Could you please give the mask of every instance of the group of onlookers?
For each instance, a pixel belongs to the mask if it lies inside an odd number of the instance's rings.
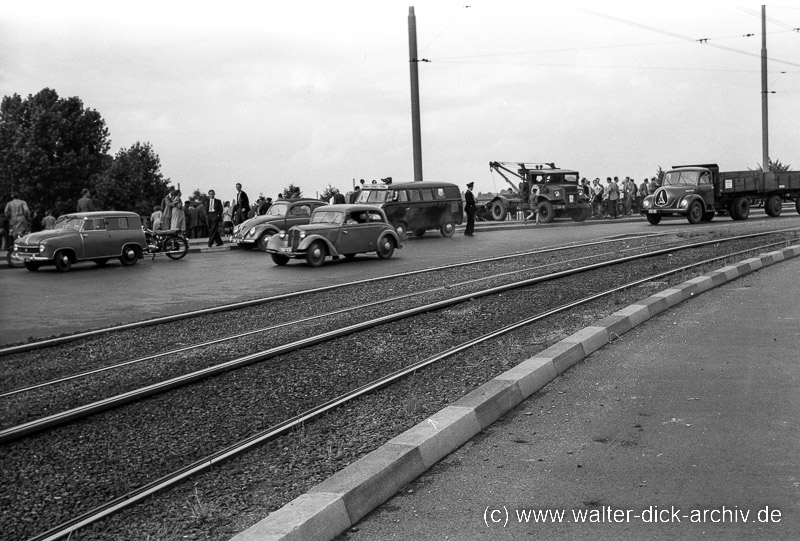
[[[621,181],[616,177],[608,177],[604,186],[599,177],[595,178],[590,185],[588,180],[584,178],[581,182],[585,195],[590,199],[592,206],[592,218],[616,218],[638,212],[643,198],[654,192],[659,187],[655,177],[649,180],[645,178],[638,186],[632,178],[628,177]]]

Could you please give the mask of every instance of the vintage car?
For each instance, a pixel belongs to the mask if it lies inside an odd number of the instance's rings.
[[[266,250],[267,243],[270,237],[282,230],[287,230],[296,225],[307,224],[313,211],[326,203],[317,199],[302,199],[295,199],[279,200],[272,204],[265,214],[254,217],[236,226],[233,231],[232,240],[237,243],[240,248],[251,249],[255,247],[262,251]]]
[[[68,214],[59,217],[52,229],[29,234],[16,241],[14,248],[28,270],[37,271],[41,265],[54,264],[57,270],[64,272],[68,271],[74,262],[91,261],[100,266],[105,265],[111,258],[118,258],[124,266],[134,265],[143,255],[146,245],[145,237],[140,216],[134,212],[112,211],[97,211]]]
[[[334,204],[317,208],[312,215],[310,222],[306,225],[296,226],[272,236],[267,244],[267,251],[277,265],[284,265],[292,258],[304,258],[311,267],[320,266],[328,256],[338,259],[342,255],[351,259],[358,253],[376,252],[379,258],[388,260],[393,254],[395,249],[402,247],[400,239],[393,226],[389,223],[383,210],[373,205],[353,204]]]

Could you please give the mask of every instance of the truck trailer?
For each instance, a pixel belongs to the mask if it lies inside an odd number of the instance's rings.
[[[665,173],[661,186],[652,194],[645,197],[639,212],[653,225],[658,225],[663,216],[684,215],[691,224],[712,220],[715,215],[730,215],[733,220],[745,220],[749,215],[751,205],[762,203],[768,216],[776,217],[780,215],[784,202],[794,201],[796,210],[800,215],[800,171],[776,171],[766,172],[750,170],[746,171],[720,172],[717,164],[675,166]]]

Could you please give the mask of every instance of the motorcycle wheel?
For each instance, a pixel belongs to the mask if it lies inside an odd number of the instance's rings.
[[[164,240],[163,247],[166,255],[173,260],[177,260],[183,258],[188,252],[188,243],[183,237],[173,236]]]

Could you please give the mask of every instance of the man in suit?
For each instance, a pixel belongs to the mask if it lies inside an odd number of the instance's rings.
[[[465,193],[465,209],[467,216],[467,222],[465,230],[465,235],[470,237],[474,236],[474,227],[476,208],[476,203],[472,189],[474,186],[474,182],[470,182],[466,185],[468,190]]]
[[[233,213],[234,225],[238,225],[248,219],[248,213],[250,210],[250,206],[249,199],[246,193],[242,191],[242,185],[237,182],[236,187],[237,193],[234,208],[232,209]]]
[[[209,232],[208,243],[208,248],[215,244],[222,247],[223,243],[220,232],[220,228],[222,223],[222,215],[223,209],[221,200],[216,198],[214,189],[208,191],[209,198],[207,215],[207,223]]]

